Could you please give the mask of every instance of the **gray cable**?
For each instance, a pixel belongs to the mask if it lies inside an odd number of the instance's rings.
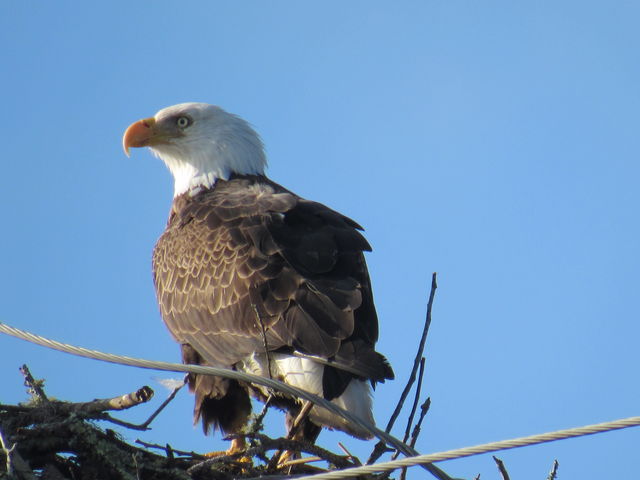
[[[125,356],[106,353],[75,346],[42,337],[0,322],[0,332],[39,345],[79,356],[117,364],[132,366],[148,369],[213,375],[250,383],[258,384],[270,388],[304,399],[324,408],[370,432],[377,437],[408,456],[413,456],[419,454],[416,450],[389,434],[381,430],[349,412],[318,396],[276,380],[228,369],[204,366],[179,364],[167,362],[153,361]]]
[[[494,442],[452,450],[430,454],[421,455],[359,467],[295,478],[298,480],[339,480],[369,474],[387,472],[404,467],[408,467],[441,461],[454,459],[502,450],[510,449],[570,438],[616,430],[640,425],[640,416],[623,419],[545,433],[512,439]]]
[[[509,449],[604,432],[640,425],[640,416],[545,433],[430,454],[421,455],[411,447],[385,432],[318,396],[274,380],[228,369],[145,360],[126,356],[110,354],[62,343],[15,328],[0,322],[0,332],[33,343],[60,351],[84,357],[112,363],[149,369],[213,375],[261,385],[310,401],[369,431],[380,439],[391,445],[409,457],[380,463],[299,478],[298,480],[337,480],[369,474],[386,472],[405,467],[420,465],[425,466],[434,462],[459,458],[501,450]]]

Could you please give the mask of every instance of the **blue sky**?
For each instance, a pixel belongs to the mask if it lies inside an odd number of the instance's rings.
[[[0,321],[60,340],[106,351],[177,362],[178,351],[159,319],[150,273],[150,252],[164,226],[172,194],[171,178],[164,166],[147,152],[137,151],[127,160],[120,147],[125,126],[168,105],[186,101],[213,102],[251,121],[266,142],[271,178],[303,196],[325,203],[362,223],[374,251],[367,256],[381,324],[379,348],[393,363],[398,379],[376,390],[376,418],[384,425],[406,381],[422,326],[431,272],[439,272],[439,286],[428,344],[424,391],[433,399],[417,449],[425,453],[639,414],[638,351],[639,192],[638,135],[640,105],[639,6],[635,2],[371,1],[331,2],[114,2],[95,4],[64,1],[52,3],[4,2],[0,5],[3,173],[0,177],[0,200],[4,206],[0,250]],[[78,359],[0,335],[0,402],[17,402],[26,399],[17,367],[27,362],[36,376],[46,378],[49,395],[76,401],[117,395],[149,383],[158,393],[154,404],[122,415],[130,420],[143,419],[165,394],[157,381],[163,374]],[[557,457],[562,478],[625,478],[635,466],[640,430],[630,430],[500,453],[514,479],[543,479]],[[222,445],[191,426],[192,398],[184,392],[141,438],[188,450],[207,451]],[[498,478],[493,460],[487,455],[440,464],[453,476]],[[365,458],[372,445],[335,434],[322,434],[321,443],[334,451],[338,440]],[[281,416],[272,415],[270,433],[281,433]]]

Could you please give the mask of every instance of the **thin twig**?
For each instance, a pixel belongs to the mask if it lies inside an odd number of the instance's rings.
[[[0,452],[5,455],[5,473],[7,477],[11,477],[13,473],[13,468],[11,458],[11,454],[15,447],[15,444],[8,448],[3,436],[1,429],[0,432]]]
[[[269,378],[272,379],[272,375],[271,358],[270,351],[268,347],[268,342],[266,336],[266,329],[264,323],[256,305],[252,304],[255,313],[259,324],[261,328],[262,335],[263,345],[264,350],[267,361],[268,372],[269,374]]]
[[[498,469],[501,474],[503,480],[510,480],[510,478],[505,466],[502,460],[495,456],[493,456],[493,458],[497,465]]]
[[[259,433],[263,428],[263,422],[266,415],[271,404],[272,398],[273,400],[273,395],[269,395],[263,405],[263,407],[260,413],[254,417],[250,427],[248,430],[249,434]]]
[[[23,364],[19,369],[24,377],[25,382],[25,386],[28,387],[28,393],[37,401],[48,401],[48,398],[45,393],[43,388],[44,380],[36,380],[32,375],[27,365]]]
[[[418,405],[420,397],[421,391],[424,372],[425,363],[425,359],[423,356],[420,362],[418,380],[416,390],[412,407],[407,423],[403,440],[404,443],[407,443],[409,436],[411,432],[411,428],[413,421]]]
[[[354,456],[345,446],[343,443],[339,442],[338,441],[338,445],[341,449],[347,456],[350,459],[356,464],[360,466],[362,464],[358,457]]]
[[[415,380],[423,354],[427,336],[431,322],[431,313],[437,285],[437,274],[434,272],[432,276],[432,280],[425,321],[421,338],[410,376],[397,404],[386,426],[385,431],[390,433],[396,420],[400,413],[404,405],[405,400],[409,393]],[[384,452],[386,447],[381,440],[374,448],[366,464],[373,464]]]
[[[285,461],[279,465],[279,468],[285,468],[293,466],[306,464],[314,462],[325,461],[321,457],[315,456],[310,457],[300,458]],[[327,471],[322,469],[318,470]]]
[[[193,451],[189,452],[175,449],[168,444],[164,446],[158,444],[150,443],[145,442],[139,439],[134,442],[146,448],[154,449],[163,450],[168,458],[174,458],[174,454],[183,457],[189,457],[195,459],[204,459],[204,456],[194,452]]]
[[[12,405],[4,404],[0,403],[0,411],[13,412],[19,413],[32,411],[34,407],[33,406],[21,405]]]
[[[188,374],[184,376],[182,384],[174,388],[173,390],[160,406],[156,409],[146,421],[141,424],[142,427],[147,428],[152,422],[171,401],[175,398],[177,394],[186,384],[188,380]]]
[[[304,420],[308,415],[313,405],[313,403],[309,401],[304,401],[302,407],[293,422],[285,438],[288,440],[293,440],[302,426]],[[286,463],[286,459],[291,456],[286,450],[278,450],[276,452],[268,463],[268,468],[272,469],[279,465]]]
[[[131,453],[132,460],[134,464],[136,475],[136,479],[139,480],[140,480],[140,469],[138,463],[137,455],[134,452],[132,455]]]
[[[11,447],[7,448],[7,442],[0,430],[0,452],[6,456],[5,461],[5,471],[4,473],[8,479],[19,478],[25,480],[36,480],[36,476],[32,474],[32,470],[28,463],[22,458],[16,448],[15,442]]]
[[[411,439],[410,444],[411,447],[415,447],[416,442],[421,430],[421,425],[430,407],[431,400],[429,396],[421,406],[421,412],[418,420],[413,430]]]
[[[421,388],[423,379],[425,362],[425,358],[422,357],[420,364],[418,379],[416,390],[412,407],[407,423],[404,436],[403,441],[405,444],[409,438],[413,421],[417,408],[421,392]],[[407,468],[402,468],[399,479],[402,480],[406,480]],[[396,451],[392,457],[393,460],[398,457],[400,452]]]
[[[247,429],[250,447],[252,448],[257,446],[256,440],[250,436],[260,433],[264,428],[264,419],[271,405],[274,396],[270,394],[264,403],[261,411],[258,415],[254,416],[248,429]],[[266,455],[257,452],[256,456],[266,464],[268,464],[270,460]]]
[[[432,278],[430,294],[427,306],[427,311],[423,331],[419,345],[419,347],[415,357],[413,366],[409,381],[407,383],[396,408],[386,427],[385,431],[390,432],[402,408],[410,390],[416,378],[416,374],[419,368],[420,361],[423,356],[424,349],[431,322],[431,312],[436,290],[437,288],[436,274],[434,271]]]
[[[303,405],[295,419],[291,428],[287,434],[286,439],[293,439],[296,434],[300,429],[304,420],[308,415],[310,411],[314,404],[309,401],[304,401]]]
[[[103,413],[95,416],[96,419],[110,422],[116,425],[118,425],[132,430],[145,431],[150,429],[139,424],[132,423],[113,417],[107,413]]]
[[[555,459],[552,468],[547,478],[547,480],[555,480],[557,476],[557,472],[559,465],[557,459]]]
[[[140,424],[133,424],[113,417],[108,414],[102,415],[100,419],[105,420],[124,427],[135,430],[144,431],[149,430],[149,426],[152,422],[171,401],[175,398],[177,394],[186,384],[188,379],[188,375],[185,375],[181,384],[173,389],[172,391],[159,407],[150,415],[146,421]],[[152,397],[153,391],[148,387],[142,387],[150,390]],[[151,397],[150,397],[144,401],[148,401]]]

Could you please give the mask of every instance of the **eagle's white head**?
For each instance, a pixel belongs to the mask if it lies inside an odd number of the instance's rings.
[[[262,142],[259,136],[245,120],[218,107],[203,103],[184,103],[162,109],[153,117],[141,120],[129,126],[123,137],[123,147],[128,156],[130,147],[141,147],[148,146],[155,155],[164,161],[174,178],[174,197],[198,187],[210,187],[219,179],[228,179],[232,173],[241,174],[264,174],[266,159]]]

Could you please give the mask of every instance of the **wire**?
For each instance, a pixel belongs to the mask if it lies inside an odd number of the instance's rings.
[[[421,455],[414,449],[398,439],[328,401],[318,396],[275,380],[228,369],[148,360],[106,353],[75,346],[42,337],[0,322],[0,332],[23,340],[70,354],[112,363],[148,369],[213,375],[261,385],[310,401],[355,424],[368,431],[409,457],[406,458],[298,478],[298,480],[334,480],[350,478],[368,474],[388,472],[400,468],[419,465],[433,467],[430,463],[543,443],[621,429],[640,425],[640,416],[556,431],[512,439],[494,442],[431,454]]]
[[[640,416],[617,420],[534,435],[489,443],[436,453],[422,455],[353,468],[307,476],[297,478],[296,480],[333,480],[344,479],[369,474],[387,472],[404,467],[407,467],[471,456],[485,453],[521,447],[599,433],[631,427],[640,425]]]
[[[321,397],[291,386],[279,381],[229,369],[196,365],[189,365],[158,361],[154,361],[119,355],[111,354],[59,342],[16,328],[0,322],[0,332],[33,343],[49,348],[79,356],[122,365],[133,366],[147,369],[213,375],[240,381],[257,384],[276,390],[310,401],[355,424],[364,429],[408,456],[416,456],[418,452],[398,439]]]

